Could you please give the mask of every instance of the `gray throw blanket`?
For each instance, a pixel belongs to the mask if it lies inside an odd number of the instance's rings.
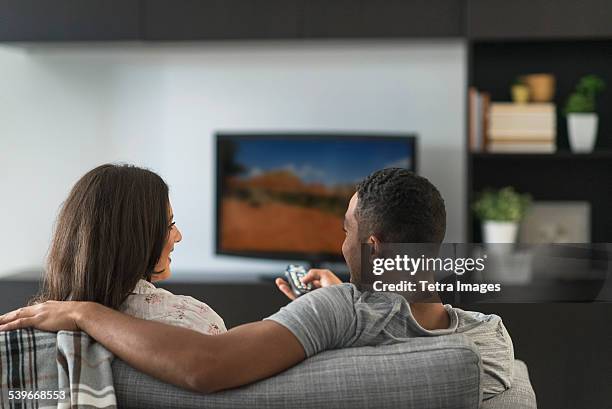
[[[85,333],[64,331],[52,333],[29,329],[8,332],[0,332],[0,409],[57,408],[117,408],[111,366],[113,355]]]

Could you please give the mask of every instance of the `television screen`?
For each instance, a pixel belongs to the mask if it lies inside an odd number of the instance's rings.
[[[344,239],[343,224],[344,213],[358,182],[375,170],[391,167],[402,167],[415,170],[415,136],[307,135],[283,134],[271,135],[217,134],[217,237],[216,244],[218,253],[269,258],[280,258],[325,261],[341,260],[341,246]]]

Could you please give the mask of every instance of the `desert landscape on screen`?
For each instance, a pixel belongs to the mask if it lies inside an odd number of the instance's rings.
[[[352,185],[331,189],[319,184],[307,184],[289,170],[277,170],[246,179],[234,177],[227,181],[228,189],[222,200],[222,247],[227,250],[278,251],[316,253],[340,253],[344,234],[342,229],[344,213],[348,202],[354,191]]]

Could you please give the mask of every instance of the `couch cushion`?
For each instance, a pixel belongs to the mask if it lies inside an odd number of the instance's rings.
[[[441,337],[416,338],[404,343],[387,346],[351,348],[323,352],[276,376],[236,389],[207,395],[192,393],[161,382],[140,373],[118,359],[113,363],[114,381],[119,405],[123,408],[163,408],[178,405],[183,408],[284,408],[288,407],[311,408],[416,408],[420,409],[439,408],[478,408],[481,399],[480,382],[482,369],[479,356],[475,346],[466,336],[456,334]]]

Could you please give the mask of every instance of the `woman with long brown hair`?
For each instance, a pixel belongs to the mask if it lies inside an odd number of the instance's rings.
[[[208,334],[215,334],[227,331],[223,320],[207,305],[191,297],[176,295],[156,287],[152,282],[163,280],[171,275],[171,252],[182,237],[173,219],[168,186],[160,176],[149,170],[130,165],[104,164],[88,172],[74,185],[58,216],[48,257],[42,290],[34,302],[54,301],[92,301],[137,317],[185,327]]]

